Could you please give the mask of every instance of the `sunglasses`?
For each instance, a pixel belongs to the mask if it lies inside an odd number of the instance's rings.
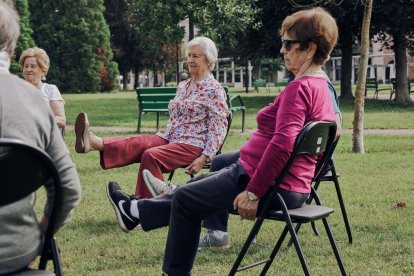
[[[293,40],[283,39],[282,37],[282,47],[283,47],[288,51],[289,51],[292,45],[296,43],[300,43],[301,42],[297,40]]]

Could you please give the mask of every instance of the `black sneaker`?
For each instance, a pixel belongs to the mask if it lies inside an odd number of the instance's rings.
[[[115,211],[115,213],[118,219],[119,225],[123,231],[127,233],[132,230],[140,224],[139,220],[131,215],[130,211],[131,201],[131,197],[124,193],[121,188],[117,182],[112,181],[108,183],[107,190],[107,195]]]

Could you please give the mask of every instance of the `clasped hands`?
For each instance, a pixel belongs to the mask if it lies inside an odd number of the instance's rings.
[[[206,156],[202,154],[202,155],[195,159],[190,165],[185,168],[186,171],[184,172],[187,174],[195,174],[199,172],[207,161],[207,157]]]

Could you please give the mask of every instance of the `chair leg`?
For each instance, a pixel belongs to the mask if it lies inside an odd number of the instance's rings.
[[[305,259],[296,234],[295,230],[292,225],[290,218],[289,217],[287,224],[289,231],[291,235],[291,239],[292,239],[295,246],[296,251],[299,258],[305,275],[310,275],[310,273]]]
[[[266,275],[267,272],[273,262],[275,257],[281,246],[289,230],[287,225],[286,225],[274,248],[269,258],[269,260],[264,267],[260,275]]]
[[[56,276],[60,276],[63,275],[61,268],[61,263],[58,246],[57,247],[57,242],[54,237],[51,242],[51,249],[53,258],[54,272]]]
[[[339,184],[339,182],[335,174],[334,182],[336,191],[338,198],[339,203],[340,205],[341,211],[346,229],[347,234],[349,243],[352,244],[353,239],[352,236],[351,230],[348,219],[346,211],[344,202],[342,196]]]
[[[238,256],[229,273],[229,276],[233,276],[238,270],[240,265],[250,246],[252,242],[256,236],[262,225],[265,219],[261,218],[257,218],[255,223],[250,233],[241,250]]]
[[[343,275],[347,275],[347,273],[344,266],[341,258],[331,231],[328,223],[326,218],[323,218],[322,220],[327,234],[333,250],[338,264],[340,268],[342,276]]]
[[[169,175],[168,180],[166,181],[171,182],[172,179],[174,175],[175,171],[174,169]]]

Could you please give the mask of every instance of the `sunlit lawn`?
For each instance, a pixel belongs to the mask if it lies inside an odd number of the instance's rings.
[[[365,155],[351,153],[351,135],[343,135],[335,153],[335,163],[340,175],[340,182],[355,242],[349,245],[333,185],[327,183],[321,185],[319,192],[324,204],[335,208],[336,212],[330,218],[330,223],[346,268],[350,275],[414,275],[414,213],[413,209],[414,181],[413,173],[414,139],[410,136],[365,136]],[[84,155],[74,153],[74,133],[68,130],[65,139],[70,149],[81,179],[83,194],[81,203],[74,214],[73,219],[58,235],[65,275],[160,275],[166,238],[167,228],[150,232],[136,231],[126,234],[120,230],[105,191],[108,181],[117,180],[126,191],[133,194],[138,165],[104,171],[99,167],[99,156],[96,152]],[[137,119],[136,112],[137,108],[135,92],[122,92],[110,94],[64,95],[69,124],[73,124],[77,111],[88,111],[92,125],[120,126],[135,127]],[[193,275],[227,275],[230,268],[252,224],[232,215],[229,226],[232,248],[225,250],[206,250],[198,252],[193,271]],[[414,128],[414,106],[398,106],[388,101],[367,100],[366,107],[365,128]],[[315,275],[340,275],[328,241],[320,224],[321,237],[316,237],[307,225],[301,231],[299,237],[311,271]],[[270,269],[268,275],[303,275],[295,250],[291,248],[282,252]],[[281,229],[281,223],[265,223],[263,231],[258,237],[250,255],[255,257],[262,256],[272,247]],[[272,100],[274,96],[262,93],[241,94],[248,109],[247,128],[255,128],[255,112]],[[249,137],[249,133],[240,134],[240,118],[235,117],[233,129],[225,143],[224,151],[237,150]],[[340,105],[344,113],[344,125],[349,129],[352,125],[352,102],[345,102]],[[179,170],[174,177],[174,183],[184,183],[189,177]],[[155,127],[155,121],[151,114],[145,114],[144,127]],[[398,202],[405,202],[406,208],[395,208]],[[258,275],[257,269],[240,275]],[[116,134],[106,132],[97,134],[105,136]],[[116,135],[134,135],[133,131]]]
[[[68,119],[68,124],[73,124],[77,114],[82,111],[88,113],[91,125],[106,126],[118,126],[136,128],[137,124],[137,117],[138,106],[135,92],[119,92],[117,93],[95,94],[63,94],[66,101],[65,109]],[[364,127],[368,129],[374,129],[378,128],[385,129],[414,129],[414,104],[408,105],[399,105],[393,102],[386,100],[373,100],[370,94],[365,102],[365,108]],[[273,101],[278,92],[277,88],[273,88],[271,93],[264,92],[264,90],[259,93],[252,91],[246,93],[243,91],[232,92],[232,94],[241,94],[246,107],[246,129],[252,129],[256,128],[256,122],[255,118],[257,111]],[[353,115],[353,101],[340,101],[340,107],[343,113],[343,128],[352,128]],[[143,116],[142,128],[154,128],[156,124],[155,121],[155,113],[148,113]],[[232,129],[241,129],[241,112],[235,112],[232,126]],[[168,116],[167,112],[160,115],[161,126],[165,126]]]

